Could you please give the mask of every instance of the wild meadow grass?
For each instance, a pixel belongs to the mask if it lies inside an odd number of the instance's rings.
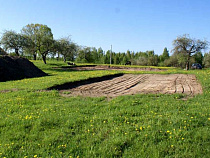
[[[54,85],[72,81],[87,79],[87,78],[119,73],[119,71],[73,71],[56,69],[52,69],[52,67],[65,65],[61,62],[52,61],[45,65],[38,61],[34,64],[50,75],[45,77],[26,79],[16,81],[0,82],[0,157],[13,158],[34,158],[38,157],[49,158],[58,158],[105,157],[143,157],[190,157],[210,157],[210,74],[210,70],[199,70],[187,71],[171,69],[166,72],[134,72],[137,73],[184,73],[195,74],[203,87],[203,94],[186,99],[181,99],[187,96],[180,94],[169,95],[157,94],[140,94],[128,96],[122,96],[110,99],[103,97],[96,98],[84,97],[61,97],[56,90],[48,91],[44,90]]]

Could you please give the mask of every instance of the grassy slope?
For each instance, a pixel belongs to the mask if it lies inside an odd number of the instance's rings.
[[[50,68],[53,66],[61,66],[62,63],[51,62],[47,65],[43,65],[40,61],[34,63],[52,76],[0,83],[0,91],[5,90],[15,90],[4,93],[0,93],[0,157],[57,157],[142,157],[209,157],[210,153],[210,131],[209,127],[210,123],[210,79],[210,70],[192,71],[187,72],[180,70],[172,69],[163,73],[191,73],[195,74],[203,86],[204,94],[196,96],[185,101],[180,99],[185,96],[179,94],[171,95],[145,95],[121,96],[108,101],[106,98],[90,98],[76,97],[66,98],[59,96],[58,91],[42,91],[45,89],[56,84],[61,84],[70,81],[79,80],[91,77],[117,73],[117,71],[86,71],[80,72],[74,71],[54,70]]]

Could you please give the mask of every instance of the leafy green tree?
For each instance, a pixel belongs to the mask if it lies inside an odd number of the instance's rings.
[[[161,54],[160,57],[160,62],[163,62],[169,58],[169,52],[165,46],[162,56]]]
[[[80,49],[77,53],[76,61],[79,62],[94,63],[104,63],[105,58],[102,48],[95,49],[97,48],[93,47],[80,47]]]
[[[182,35],[184,36],[176,37],[178,38],[174,40],[173,43],[174,48],[173,51],[176,52],[182,53],[185,57],[185,61],[182,62],[186,62],[185,63],[186,70],[189,70],[190,60],[193,54],[195,54],[195,53],[207,48],[207,41],[203,41],[190,38],[189,35]]]
[[[120,64],[120,53],[116,53],[114,57],[114,64],[116,64],[116,65]]]
[[[24,27],[23,26],[22,32],[24,35],[31,39],[30,46],[29,44],[28,49],[33,50],[35,50],[31,53],[33,53],[34,59],[36,59],[37,51],[41,55],[44,62],[46,65],[46,57],[49,53],[53,51],[53,43],[54,45],[53,35],[51,30],[47,25],[39,24],[29,24]]]
[[[126,57],[125,53],[119,53],[119,64],[123,65],[124,64],[126,63],[125,58],[126,60],[125,55]]]
[[[90,47],[85,47],[84,50],[84,56],[85,60],[89,63],[92,63],[94,59],[93,58],[92,48]]]
[[[131,54],[131,59],[133,60],[135,57],[135,53],[133,51]]]
[[[105,55],[104,60],[104,64],[110,64],[110,50],[108,50]],[[113,56],[111,61],[112,65],[114,63]],[[112,52],[112,57],[114,53],[115,52]]]
[[[186,68],[186,64],[187,58],[186,54],[181,53],[177,53],[176,57],[177,55],[177,59],[178,63],[177,62],[178,67],[185,68]],[[190,64],[190,61],[189,62]]]
[[[94,47],[92,48],[91,49],[91,62],[94,63],[98,63],[99,57],[99,55],[96,48]]]
[[[42,57],[44,63],[46,64],[46,59],[47,55],[53,51],[54,49],[54,44],[53,46],[54,42],[53,38],[48,37],[44,37],[46,38],[43,38],[41,43],[42,44],[38,45],[38,50]]]
[[[210,68],[210,51],[209,53],[205,53],[204,56],[203,63],[204,67],[209,68]]]
[[[41,24],[30,24],[26,25],[25,27],[23,27],[21,31],[23,35],[24,35],[30,39],[29,45],[26,49],[26,51],[32,54],[33,55],[33,59],[36,60],[38,48],[37,45],[38,42],[37,42],[39,38],[41,38],[39,31],[41,27]]]
[[[202,65],[203,61],[203,54],[200,52],[195,53],[192,57],[193,58],[195,63],[198,63]]]
[[[21,51],[26,45],[27,47],[28,41],[28,39],[24,36],[20,34],[15,32],[16,31],[5,31],[3,34],[3,35],[1,39],[1,43],[5,49],[6,50],[11,49],[9,50],[13,50],[14,49],[17,56],[21,55],[19,53],[20,49]]]
[[[174,53],[171,57],[170,55],[170,58],[165,60],[164,63],[165,66],[172,67],[179,67],[178,57],[179,56]]]
[[[64,38],[62,38],[56,41],[54,45],[54,50],[56,51],[62,55],[65,63],[68,57],[71,61],[74,61],[74,58],[76,54],[77,49],[77,45],[71,41],[70,36]]]
[[[125,65],[127,61],[128,61],[127,56],[123,56],[123,60],[122,60],[121,64]]]
[[[98,48],[97,52],[98,54],[98,63],[103,63],[104,52],[102,48]]]
[[[141,65],[144,66],[142,65],[146,66],[148,63],[147,64],[148,60],[147,61],[148,57],[148,54],[145,52],[136,52],[134,55],[133,53],[134,57],[132,61],[132,64],[135,65]]]
[[[152,66],[157,66],[158,62],[158,57],[159,56],[155,55],[154,51],[148,51],[146,52],[147,56],[147,65]]]
[[[129,62],[131,58],[131,53],[128,49],[126,53],[127,59]]]
[[[78,49],[78,47],[76,43],[72,42],[71,42],[67,49],[68,54],[67,57],[72,61],[76,60],[75,59],[76,53]]]
[[[147,66],[148,64],[148,57],[144,56],[139,56],[138,59],[136,59],[134,64],[143,66]]]

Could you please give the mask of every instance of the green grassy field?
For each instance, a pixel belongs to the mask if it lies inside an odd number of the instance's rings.
[[[54,67],[65,65],[61,62],[49,61],[47,65],[42,64],[42,61],[37,61],[33,63],[50,75],[46,77],[26,79],[16,81],[0,82],[0,157],[13,158],[34,158],[38,157],[49,158],[66,158],[70,157],[75,158],[90,157],[129,157],[133,158],[146,157],[170,157],[185,158],[210,157],[210,70],[199,70],[187,71],[179,70],[174,68],[164,72],[134,72],[137,73],[161,73],[165,74],[176,73],[186,73],[195,74],[203,87],[203,94],[183,100],[184,95],[178,94],[171,95],[155,94],[141,94],[129,96],[122,96],[109,100],[105,97],[95,98],[73,97],[66,98],[59,95],[58,91],[54,90],[50,91],[44,91],[49,87],[67,82],[118,73],[123,71],[72,71],[51,69]]]

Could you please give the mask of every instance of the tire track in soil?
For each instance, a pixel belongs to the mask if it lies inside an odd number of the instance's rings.
[[[70,89],[60,89],[60,94],[63,96],[86,96],[95,97],[102,96],[113,97],[121,95],[145,94],[152,93],[170,94],[177,93],[181,93],[185,94],[190,95],[202,94],[202,89],[201,85],[197,82],[195,75],[177,74],[164,75],[156,74],[145,74],[137,75],[129,74],[125,74],[121,76],[117,76],[108,80],[101,81],[90,83],[78,85],[77,87],[73,87]]]

